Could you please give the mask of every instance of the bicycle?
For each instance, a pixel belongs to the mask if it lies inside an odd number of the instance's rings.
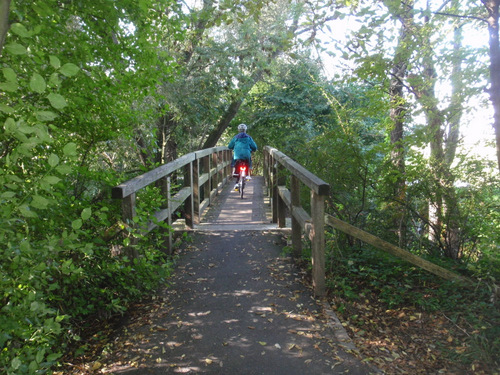
[[[236,179],[235,190],[239,192],[241,200],[242,199],[243,199],[244,194],[244,190],[246,183],[248,172],[249,166],[249,162],[246,160],[237,160],[235,164],[235,171],[233,175]]]

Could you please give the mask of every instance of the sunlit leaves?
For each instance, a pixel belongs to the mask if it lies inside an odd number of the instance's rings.
[[[49,157],[48,160],[49,165],[52,167],[56,167],[59,163],[60,160],[58,156],[57,155],[52,153]]]
[[[77,154],[77,147],[76,143],[72,142],[70,142],[65,145],[63,149],[64,154],[68,156],[76,156]]]
[[[47,97],[50,102],[51,106],[57,109],[61,109],[67,106],[67,104],[66,100],[63,96],[59,94],[52,93],[47,96]]]
[[[46,87],[46,83],[43,77],[39,74],[38,73],[34,73],[31,78],[30,81],[29,86],[31,90],[36,92],[38,93],[42,93],[45,91]]]
[[[15,55],[23,55],[27,53],[27,51],[26,47],[18,43],[10,43],[5,46],[5,48],[10,54]]]
[[[50,55],[49,58],[50,63],[53,68],[58,69],[61,67],[61,63],[60,59],[56,56]]]
[[[36,111],[35,114],[37,120],[42,122],[46,122],[53,121],[57,116],[57,114],[51,111]]]
[[[77,74],[79,70],[79,69],[75,64],[71,63],[66,63],[59,69],[60,73],[66,76],[67,77],[71,77]]]
[[[10,31],[11,31],[21,37],[23,37],[27,38],[31,37],[32,33],[28,31],[24,25],[20,23],[13,23],[10,27]]]

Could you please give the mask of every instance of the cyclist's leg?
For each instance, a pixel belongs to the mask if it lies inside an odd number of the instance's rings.
[[[232,173],[233,177],[235,173],[235,169],[236,159],[235,161],[234,156],[231,161]]]

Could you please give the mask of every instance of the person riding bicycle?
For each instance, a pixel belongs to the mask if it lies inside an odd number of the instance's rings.
[[[233,150],[233,157],[231,165],[233,168],[233,176],[235,171],[234,169],[237,160],[244,160],[248,161],[249,167],[249,176],[246,178],[250,179],[250,173],[252,169],[252,164],[251,153],[257,151],[257,146],[251,136],[246,133],[247,129],[247,125],[243,124],[238,125],[238,129],[239,133],[233,137],[228,146],[229,149]]]

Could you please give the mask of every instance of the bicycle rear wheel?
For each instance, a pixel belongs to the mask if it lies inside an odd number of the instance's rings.
[[[243,199],[244,191],[245,184],[245,180],[243,178],[242,181],[241,180],[239,191],[240,189],[240,198]]]

